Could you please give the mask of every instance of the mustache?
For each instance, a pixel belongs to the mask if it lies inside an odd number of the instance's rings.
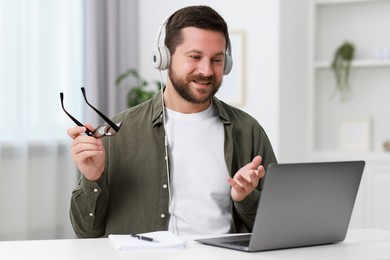
[[[207,77],[202,75],[198,75],[200,74],[196,75],[189,75],[187,79],[189,81],[200,81],[205,82],[205,81],[209,82],[213,84],[216,84],[216,80],[214,76],[212,75]]]

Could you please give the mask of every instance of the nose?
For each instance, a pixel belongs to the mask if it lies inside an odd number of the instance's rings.
[[[201,63],[200,61],[199,63],[198,70],[200,74],[207,77],[213,75],[213,73],[212,62],[210,60],[206,59],[202,59]]]

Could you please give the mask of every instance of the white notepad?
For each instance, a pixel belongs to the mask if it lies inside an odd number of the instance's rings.
[[[168,231],[158,231],[154,232],[144,233],[138,235],[149,237],[154,239],[158,241],[158,243],[148,241],[140,240],[131,236],[130,234],[125,235],[121,234],[110,234],[108,237],[115,247],[117,249],[121,251],[127,251],[141,249],[152,249],[175,248],[185,248],[186,244],[184,240],[180,239],[179,237]]]

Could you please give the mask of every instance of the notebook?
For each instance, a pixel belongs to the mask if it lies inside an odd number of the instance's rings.
[[[365,164],[365,161],[344,161],[340,162],[321,162],[286,164],[272,164],[267,168],[262,191],[253,228],[252,234],[219,237],[199,239],[195,240],[204,244],[251,252],[317,245],[341,242],[345,239],[362,175]]]
[[[114,246],[116,248],[121,251],[147,250],[155,249],[178,248],[186,248],[186,242],[177,236],[172,233],[168,231],[154,231],[156,232],[151,232],[139,234],[136,235],[140,237],[145,237],[149,239],[137,239],[133,236],[129,234],[110,234],[108,237]],[[153,241],[147,241],[150,239],[153,239]]]

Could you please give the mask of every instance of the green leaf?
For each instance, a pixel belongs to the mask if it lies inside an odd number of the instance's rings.
[[[131,86],[129,87],[129,91],[126,96],[127,100],[128,107],[131,107],[139,104],[153,97],[156,92],[161,88],[160,81],[153,81],[156,87],[156,90],[145,90],[144,88],[148,86],[149,86],[149,82],[142,78],[140,76],[136,69],[130,68],[124,72],[119,75],[116,79],[115,84],[119,87],[120,83],[129,77],[132,77],[137,80],[137,85]]]

